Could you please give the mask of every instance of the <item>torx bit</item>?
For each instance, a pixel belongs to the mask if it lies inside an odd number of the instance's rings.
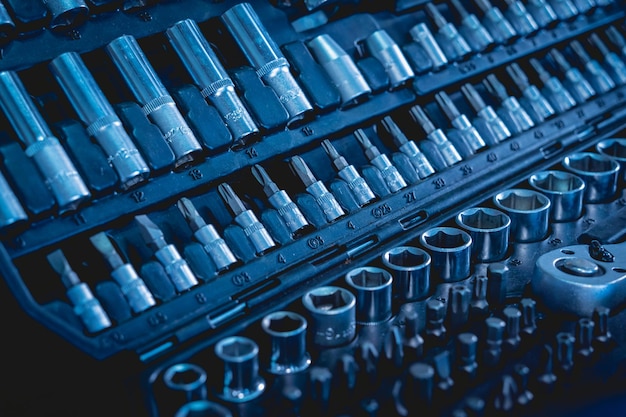
[[[399,46],[385,30],[381,29],[374,32],[365,39],[365,43],[371,55],[379,61],[383,66],[390,80],[390,85],[392,89],[399,87],[412,80],[415,74]]]
[[[159,129],[174,154],[176,159],[175,167],[185,168],[196,161],[201,160],[202,147],[150,63],[134,37],[129,35],[124,35],[115,39],[107,45],[106,50],[133,94],[141,106],[144,113]]]
[[[601,53],[604,58],[604,64],[611,77],[618,85],[626,85],[626,64],[616,53],[612,52],[596,33],[592,33],[589,37],[589,40],[594,47]]]
[[[509,95],[504,85],[498,79],[495,74],[489,74],[483,82],[488,92],[498,99],[501,105],[497,112],[505,122],[513,134],[519,134],[533,127],[535,124],[529,115],[522,107],[515,97]]]
[[[28,219],[28,217],[21,204],[2,173],[0,171],[0,230],[22,222]]]
[[[576,101],[569,92],[562,84],[558,78],[550,74],[536,58],[532,58],[529,60],[530,64],[538,75],[543,84],[543,92],[546,97],[557,113],[562,113],[570,109],[576,105]]]
[[[49,29],[58,30],[66,30],[80,25],[86,21],[90,12],[89,8],[84,0],[40,0],[47,9],[50,17]]]
[[[553,49],[549,51],[549,55],[555,63],[559,69],[565,76],[564,86],[568,89],[579,105],[582,104],[595,95],[596,93],[590,83],[585,79],[580,71],[576,68],[571,66],[558,49]]]
[[[531,15],[532,15],[539,27],[544,28],[548,28],[558,23],[558,17],[555,11],[552,6],[548,2],[548,0],[528,0],[526,6],[527,9]]]
[[[348,185],[359,206],[363,206],[373,201],[376,197],[367,183],[361,176],[353,165],[349,164],[344,157],[340,155],[336,149],[329,140],[324,140],[321,144],[325,152],[331,160],[333,166],[341,179],[345,181]]]
[[[478,93],[472,84],[467,83],[461,87],[461,91],[478,116],[472,122],[486,143],[494,145],[511,137],[511,133],[509,129],[497,113],[492,106],[486,104],[483,99]]]
[[[494,40],[490,33],[483,25],[475,14],[469,13],[463,4],[460,0],[451,0],[450,3],[455,8],[459,15],[461,20],[461,24],[459,30],[474,52],[483,52],[494,46]]]
[[[434,3],[426,3],[425,8],[426,12],[434,23],[438,30],[435,36],[437,42],[441,47],[449,60],[464,60],[471,52],[471,48],[463,36],[459,33],[454,25],[446,20],[444,16],[440,12]]]
[[[617,47],[618,47],[623,58],[626,58],[626,40],[619,30],[614,26],[609,26],[605,32],[609,40]]]
[[[579,14],[578,10],[571,0],[549,0],[552,6],[559,19],[563,21],[568,21],[574,19]]]
[[[575,40],[570,43],[570,47],[577,57],[580,62],[585,68],[585,74],[587,79],[598,94],[606,93],[614,88],[616,84],[599,62],[591,57],[584,48],[582,44],[577,40]]]
[[[46,256],[48,261],[55,272],[60,275],[62,281],[67,290],[66,294],[74,307],[73,311],[80,319],[88,331],[93,333],[101,331],[112,326],[111,321],[97,298],[95,298],[88,285],[80,280],[78,276],[70,265],[61,249],[58,249]]]
[[[309,224],[297,205],[290,198],[286,191],[279,189],[277,185],[273,182],[264,168],[257,164],[251,168],[253,175],[257,182],[263,186],[263,191],[271,205],[275,208],[285,223],[292,235],[296,236],[300,234]]]
[[[421,46],[431,60],[433,70],[437,71],[448,64],[448,60],[445,54],[425,23],[419,23],[410,29],[410,35],[415,42]]]
[[[15,131],[19,140],[25,145],[25,154],[33,160],[44,179],[46,185],[52,193],[59,207],[60,212],[74,210],[77,206],[90,197],[90,193],[75,166],[58,140],[54,135],[36,107],[17,74],[12,71],[1,71],[0,76],[0,105]]]
[[[435,173],[435,170],[424,153],[422,153],[417,144],[413,140],[409,140],[406,136],[393,120],[390,116],[386,116],[382,119],[381,123],[388,133],[392,136],[392,140],[401,152],[406,155],[421,179],[423,179]]]
[[[422,108],[418,105],[411,107],[410,112],[411,116],[423,129],[427,136],[427,140],[433,143],[448,167],[460,162],[462,159],[459,153],[452,143],[448,139],[442,130],[434,126]]]
[[[535,123],[541,123],[555,114],[555,111],[547,99],[543,96],[538,88],[534,85],[530,83],[528,78],[518,63],[513,63],[506,68],[507,72],[522,93],[523,97],[520,99],[520,103],[527,111]]]
[[[391,192],[394,193],[406,187],[407,183],[385,154],[381,154],[377,147],[372,144],[367,135],[362,129],[358,129],[353,132],[355,137],[363,149],[365,154],[368,159],[375,167],[379,169],[386,184]]]
[[[304,160],[300,156],[296,155],[291,158],[289,163],[292,170],[300,179],[303,183],[307,192],[314,197],[318,205],[324,213],[326,220],[330,223],[345,215],[344,211],[339,204],[332,193],[330,193],[322,181],[317,180]]]
[[[177,207],[189,225],[195,238],[202,244],[205,251],[211,258],[219,271],[227,269],[238,261],[227,244],[212,224],[206,224],[189,198],[182,197],[177,203]]]
[[[489,0],[475,0],[476,5],[481,9],[484,15],[483,18],[483,24],[490,33],[495,41],[499,43],[508,43],[518,37],[518,35],[511,23],[507,20],[499,9],[491,4]]]
[[[139,276],[131,263],[124,262],[114,247],[109,238],[103,231],[90,237],[90,240],[96,249],[102,254],[106,261],[112,269],[111,276],[119,285],[122,292],[132,310],[136,313],[143,312],[156,304],[154,297],[147,287],[145,283]]]
[[[257,14],[249,3],[241,3],[232,7],[222,15],[222,19],[228,29],[248,60],[255,69],[259,78],[267,85],[272,88],[289,115],[291,122],[301,119],[314,108],[290,72],[289,64],[278,46],[270,36]]]
[[[255,214],[252,210],[246,208],[243,202],[235,193],[229,184],[223,183],[218,186],[218,192],[220,196],[232,212],[236,223],[240,226],[253,245],[258,256],[262,255],[274,247],[275,243],[263,224],[258,220]]]
[[[179,293],[187,290],[198,284],[197,280],[186,261],[181,256],[175,246],[166,242],[163,233],[153,221],[146,215],[136,215],[135,220],[139,228],[140,233],[145,243],[153,251],[156,258],[162,265],[170,279]]]
[[[508,6],[505,14],[509,21],[511,23],[518,34],[523,36],[527,36],[532,34],[539,30],[539,26],[532,15],[527,10],[523,3],[518,0],[505,0]]]
[[[436,101],[460,136],[464,143],[475,153],[486,147],[486,143],[476,129],[465,115],[460,113],[458,109],[454,103],[444,91],[440,91],[435,96]],[[449,133],[447,137],[451,137]]]
[[[78,54],[71,52],[67,52],[52,60],[48,66],[62,88],[86,128],[87,133],[95,139],[105,152],[109,163],[116,171],[120,179],[120,185],[122,189],[128,189],[144,181],[149,176],[149,168],[133,142],[124,128],[121,121],[111,105]]]
[[[245,144],[251,141],[257,136],[259,129],[237,94],[233,83],[229,75],[222,65],[213,49],[201,32],[196,22],[190,19],[186,19],[175,24],[166,30],[166,36],[186,68],[194,82],[201,90],[203,96],[215,106],[237,143]]]

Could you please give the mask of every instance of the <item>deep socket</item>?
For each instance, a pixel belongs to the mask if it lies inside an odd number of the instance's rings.
[[[311,320],[311,338],[314,344],[319,347],[334,347],[344,345],[352,341],[356,334],[356,303],[355,296],[349,291],[340,287],[328,286],[316,288],[307,292],[302,298],[302,303],[308,312]]]
[[[374,32],[365,39],[365,44],[371,55],[379,61],[383,66],[390,80],[390,85],[393,90],[411,81],[415,75],[411,67],[399,46],[397,44],[385,30],[381,29]]]
[[[472,240],[471,236],[462,230],[450,227],[435,227],[423,233],[420,237],[420,243],[431,255],[432,263],[431,272],[434,277],[439,283],[444,282],[454,282],[462,280],[466,278],[470,275],[470,264]]]
[[[547,196],[551,203],[550,214],[551,220],[557,222],[565,222],[574,221],[581,216],[583,208],[583,198],[586,185],[582,178],[571,173],[553,170],[535,173],[529,179],[529,184],[536,190]]]
[[[617,186],[620,168],[620,164],[615,160],[603,155],[591,152],[578,152],[565,157],[562,163],[566,170],[582,178],[585,183],[585,187],[583,201],[586,203],[595,203],[607,201],[613,198],[617,190]]]
[[[368,266],[352,269],[346,274],[345,280],[349,287],[355,292],[356,304],[356,323],[364,325],[368,325],[381,323],[387,321],[391,316],[392,283],[393,279],[389,272],[381,268]]]
[[[542,240],[548,232],[549,225],[550,201],[545,195],[536,191],[523,189],[509,189],[497,194],[493,197],[493,201],[496,207],[508,214],[511,220],[510,235],[511,240],[519,243],[534,242]]]
[[[491,262],[503,259],[507,253],[509,241],[509,233],[511,222],[510,218],[503,212],[491,208],[483,207],[476,207],[467,209],[458,214],[456,218],[456,223],[470,234],[472,241],[472,256],[475,261],[482,262]]]
[[[258,345],[252,340],[248,338],[239,336],[232,336],[221,340],[216,344],[214,350],[216,355],[221,361],[223,368],[223,374],[222,387],[216,394],[223,400],[228,402],[239,403],[246,402],[258,397],[264,392],[266,386],[265,381],[259,374],[258,354],[259,350]]]
[[[390,249],[382,254],[382,261],[385,267],[393,272],[393,293],[401,302],[423,299],[429,294],[430,286],[430,272],[431,258],[429,254],[422,249],[410,246],[401,246]]]
[[[207,395],[207,374],[205,370],[199,366],[191,363],[177,363],[167,368],[163,374],[163,380],[166,386],[172,390],[183,392],[187,402],[202,400],[206,399]]]
[[[0,229],[3,229],[9,226],[18,224],[28,219],[28,216],[2,173],[0,173]]]
[[[64,30],[81,24],[86,21],[89,15],[89,8],[84,0],[41,0],[48,10],[50,18],[50,29]]]
[[[307,323],[306,319],[297,313],[286,311],[278,311],[267,315],[262,319],[261,326],[270,339],[271,351],[268,372],[278,375],[291,374],[303,371],[311,364],[311,357],[306,350],[306,337]]]

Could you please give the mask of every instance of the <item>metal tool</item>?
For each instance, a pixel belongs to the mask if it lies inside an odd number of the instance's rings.
[[[564,86],[558,78],[550,74],[537,59],[531,58],[529,61],[531,65],[536,72],[543,84],[543,93],[557,113],[562,113],[570,109],[576,105],[576,101],[574,98]]]
[[[548,234],[550,208],[551,204],[549,199],[543,194],[536,191],[523,189],[509,189],[494,195],[493,200],[496,207],[506,213],[511,219],[510,236],[513,241],[522,243],[527,242],[534,242],[541,241]]]
[[[256,71],[259,78],[267,85],[272,88],[289,115],[291,123],[301,119],[312,109],[312,105],[290,72],[288,63],[281,51],[269,34],[251,5],[247,3],[241,3],[232,7],[222,15],[222,20],[245,55]]]
[[[419,23],[410,29],[410,34],[413,40],[419,45],[420,45],[432,62],[432,67],[434,71],[440,70],[441,69],[448,64],[448,59],[428,27],[425,23]]]
[[[265,380],[259,375],[258,354],[259,349],[257,344],[251,339],[240,336],[232,336],[220,340],[215,346],[214,350],[216,355],[221,361],[223,368],[223,379],[222,385],[217,394],[222,400],[229,402],[238,403],[246,402],[258,397],[264,392],[266,387]]]
[[[111,276],[119,285],[122,293],[126,299],[133,312],[140,313],[154,306],[156,302],[152,294],[145,283],[137,273],[132,264],[123,261],[107,235],[103,231],[90,237],[90,240],[96,249],[102,254],[106,261],[112,269]]]
[[[521,312],[517,307],[513,306],[508,306],[503,309],[502,314],[504,320],[506,325],[505,332],[505,338],[504,342],[508,349],[513,350],[519,347],[521,341],[520,332],[520,324],[522,316]]]
[[[475,0],[476,5],[480,8],[484,15],[482,22],[492,36],[495,41],[499,43],[508,43],[518,37],[518,35],[515,29],[512,25],[504,16],[500,10],[492,5],[489,0]]]
[[[191,19],[187,19],[179,22],[167,29],[166,36],[189,73],[194,82],[201,90],[202,94],[217,110],[237,143],[246,144],[256,139],[259,129],[237,94],[233,83],[229,75],[222,65],[213,49],[201,32],[196,22]]]
[[[439,11],[437,7],[434,3],[425,3],[425,11],[438,29],[435,38],[440,46],[444,51],[447,58],[452,61],[465,59],[472,51],[470,46],[463,36],[459,33],[454,25],[446,20],[444,16]]]
[[[555,114],[555,110],[549,102],[535,85],[530,84],[528,77],[517,63],[513,63],[506,68],[508,74],[515,83],[522,93],[523,96],[520,100],[520,104],[524,107],[535,123],[542,123],[547,119],[551,117]]]
[[[550,217],[552,221],[559,222],[563,222],[574,221],[581,216],[583,208],[583,198],[586,185],[582,178],[571,173],[554,170],[549,170],[536,173],[529,178],[529,184],[536,190],[547,196],[550,201]]]
[[[494,40],[490,33],[482,24],[476,15],[468,12],[468,11],[460,0],[451,0],[450,3],[456,10],[460,17],[461,23],[459,31],[466,40],[474,52],[480,52],[485,51],[494,46]]]
[[[391,318],[391,312],[392,286],[393,278],[389,272],[381,268],[367,266],[351,269],[345,276],[346,284],[355,292],[356,304],[356,323],[366,325],[376,324],[384,322]]]
[[[501,211],[485,207],[475,207],[464,210],[456,216],[456,223],[469,233],[472,239],[472,258],[479,262],[491,262],[500,260],[504,258],[508,250],[509,236],[509,232],[511,221],[507,215]]]
[[[619,50],[622,57],[626,58],[626,40],[620,31],[614,26],[609,26],[605,32],[608,38]]]
[[[518,0],[505,0],[508,6],[505,12],[505,15],[514,28],[517,33],[522,36],[527,36],[539,31],[539,26],[532,15],[528,11],[522,2]]]
[[[95,139],[105,152],[109,162],[120,178],[120,185],[122,189],[128,189],[144,181],[149,176],[149,168],[122,125],[122,123],[102,91],[98,86],[78,54],[71,52],[67,52],[52,60],[48,66],[61,86],[77,114],[86,127],[87,133]]]
[[[495,317],[490,317],[485,320],[484,344],[485,343],[483,354],[482,363],[489,367],[494,367],[498,365],[500,361],[502,353],[502,347],[504,332],[506,325],[502,319]]]
[[[422,128],[426,134],[426,139],[432,143],[433,143],[439,155],[443,160],[446,166],[451,166],[461,161],[462,159],[459,153],[453,144],[449,141],[447,137],[441,129],[435,127],[422,108],[418,105],[411,107],[409,112],[411,116]],[[429,161],[433,162],[435,158],[429,157]],[[437,167],[438,171],[445,167]]]
[[[390,85],[393,90],[411,81],[415,75],[413,70],[398,45],[385,30],[381,29],[374,32],[365,39],[365,44],[371,55],[379,61],[383,66],[390,80]]]
[[[465,115],[460,113],[458,109],[454,103],[444,91],[440,91],[435,96],[436,101],[446,116],[450,121],[454,129],[447,135],[449,139],[454,135],[458,135],[461,141],[474,153],[476,153],[486,147],[486,143],[476,129]],[[460,146],[456,146],[458,150]]]
[[[596,6],[596,1],[594,0],[572,0],[572,1],[579,13],[580,14],[591,14],[594,10]]]
[[[22,222],[28,219],[28,215],[27,215],[18,199],[11,188],[3,174],[0,171],[0,230]]]
[[[519,134],[535,126],[535,124],[532,119],[520,104],[518,100],[514,96],[510,96],[507,91],[505,86],[499,81],[495,74],[489,74],[484,81],[487,91],[500,101],[501,105],[497,111],[508,127],[512,134]]]
[[[596,92],[591,85],[577,68],[571,66],[559,50],[553,49],[549,51],[549,55],[555,63],[559,69],[565,76],[564,85],[580,105],[596,95]]]
[[[363,129],[358,129],[353,132],[355,137],[363,149],[365,154],[368,159],[380,172],[387,186],[392,193],[394,193],[406,187],[407,183],[385,154],[381,154],[377,147],[372,144],[367,135]]]
[[[261,326],[265,332],[270,337],[271,343],[271,347],[270,362],[268,368],[269,373],[278,375],[291,374],[303,371],[311,365],[311,356],[306,350],[306,338],[307,322],[305,318],[296,313],[288,311],[279,311],[266,315],[261,322]]]
[[[400,301],[413,301],[425,298],[429,294],[430,288],[430,272],[431,258],[429,254],[423,250],[412,246],[398,246],[383,253],[382,258],[382,262],[385,267],[392,271],[393,277],[393,293]]]
[[[187,402],[205,400],[207,396],[207,374],[205,370],[196,364],[188,363],[177,363],[167,368],[163,374],[163,381],[168,388],[177,391],[183,392]]]
[[[316,59],[324,69],[339,92],[341,97],[342,106],[345,107],[356,104],[362,101],[371,94],[371,89],[360,70],[356,65],[352,58],[330,35],[323,34],[314,38],[308,42],[308,46],[312,51]]]
[[[19,140],[26,146],[25,154],[33,160],[53,195],[61,212],[72,210],[90,197],[90,193],[77,170],[64,149],[52,132],[36,107],[17,74],[11,71],[2,71],[0,75],[0,105],[14,129]]]
[[[454,282],[462,280],[466,278],[470,275],[470,264],[472,240],[471,236],[462,230],[450,227],[435,227],[421,234],[420,239],[421,245],[430,253],[432,261],[431,274],[440,282]]]
[[[61,30],[77,26],[85,22],[89,15],[90,10],[84,0],[42,0],[43,5],[47,8],[51,19],[49,25],[52,30],[57,29]]]
[[[623,85],[626,84],[626,64],[616,53],[611,51],[603,41],[596,33],[592,33],[589,37],[590,42],[600,53],[604,58],[604,62],[606,69],[615,83],[619,85]]]
[[[15,28],[15,24],[4,4],[0,1],[0,44],[2,44],[11,41],[15,36],[16,32]]]
[[[464,381],[470,381],[475,378],[478,370],[478,364],[476,360],[478,343],[478,337],[472,333],[459,333],[456,339],[456,354],[458,371],[462,373]]]
[[[393,141],[401,152],[407,156],[411,164],[422,180],[435,173],[435,170],[424,153],[422,153],[417,144],[413,140],[409,140],[406,136],[393,120],[390,116],[385,116],[381,122],[382,125],[391,136]]]
[[[202,244],[205,251],[211,258],[219,271],[227,269],[236,263],[237,259],[227,244],[217,231],[213,225],[207,224],[200,215],[191,201],[187,198],[183,197],[177,203],[177,207],[189,225],[196,240]]]
[[[497,113],[492,106],[486,104],[482,98],[478,93],[472,84],[467,83],[461,87],[461,91],[478,116],[473,120],[473,124],[476,128],[483,139],[487,144],[494,145],[512,136],[509,129]]]
[[[317,180],[304,160],[299,155],[294,155],[291,159],[289,163],[292,170],[300,179],[303,183],[307,192],[314,197],[318,205],[323,212],[328,222],[332,222],[345,215],[344,211],[339,204],[332,193],[330,193],[322,181]]]
[[[455,284],[449,287],[447,301],[447,308],[448,310],[446,315],[447,327],[451,332],[455,332],[466,324],[469,319],[471,296],[471,292],[470,288],[462,284]]]
[[[620,165],[617,161],[606,156],[591,152],[579,152],[566,156],[563,160],[562,164],[566,170],[580,177],[585,183],[583,202],[588,203],[596,203],[611,200],[617,191],[617,181],[619,177]]]
[[[200,416],[215,417],[233,417],[231,411],[227,408],[217,403],[205,400],[195,400],[197,401],[192,401],[185,404],[177,411],[174,417],[196,417]]]
[[[549,0],[552,6],[559,19],[563,21],[568,21],[574,19],[579,14],[578,10],[571,0]]]
[[[491,263],[487,269],[487,279],[488,283],[487,290],[487,299],[490,306],[495,307],[502,306],[506,301],[508,284],[510,275],[510,270],[504,263]]]
[[[139,228],[140,233],[145,243],[154,251],[154,255],[161,265],[179,293],[187,290],[198,284],[197,280],[186,261],[181,256],[176,248],[173,244],[169,244],[165,241],[163,233],[153,221],[146,215],[136,215],[135,220]]]
[[[356,303],[355,296],[349,291],[340,287],[328,286],[316,288],[307,292],[302,298],[302,304],[306,309],[311,319],[311,326],[312,340],[315,345],[319,347],[334,347],[344,345],[352,341],[356,334]]]
[[[604,140],[597,143],[595,147],[596,151],[600,154],[606,156],[615,160],[620,164],[621,178],[626,180],[626,138],[610,138]]]
[[[447,330],[444,324],[446,313],[446,306],[440,299],[432,298],[426,302],[426,327],[425,332],[427,346],[431,343],[435,345],[441,345],[445,340],[447,336]]]
[[[329,140],[324,140],[321,144],[325,152],[331,160],[333,166],[341,179],[345,181],[350,189],[359,206],[363,206],[373,201],[376,197],[365,180],[361,176],[353,165],[349,164],[343,156],[341,156]]]
[[[232,212],[235,222],[243,229],[244,233],[252,243],[258,256],[262,255],[268,251],[275,247],[275,242],[261,222],[257,218],[255,214],[252,210],[246,208],[241,199],[236,194],[228,183],[223,183],[218,186],[218,193],[227,206]]]
[[[97,298],[95,298],[88,285],[80,280],[78,276],[71,267],[61,249],[59,249],[51,253],[47,257],[48,261],[55,272],[60,275],[62,281],[67,290],[66,294],[74,307],[73,312],[82,322],[87,330],[92,333],[99,332],[112,326],[110,319]]]
[[[558,16],[548,0],[527,0],[526,8],[531,15],[532,15],[539,27],[543,28],[547,28],[552,26],[558,23]]]
[[[596,92],[600,94],[605,93],[615,88],[616,84],[599,62],[590,56],[579,41],[575,40],[570,43],[570,47],[578,59],[580,63],[584,66],[586,78],[590,83]]]

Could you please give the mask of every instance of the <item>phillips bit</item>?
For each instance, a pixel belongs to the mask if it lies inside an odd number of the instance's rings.
[[[480,8],[483,13],[483,24],[490,33],[495,41],[499,43],[509,43],[519,36],[518,35],[511,23],[507,20],[499,9],[491,4],[489,0],[475,0],[476,5]]]
[[[485,103],[472,84],[467,83],[461,87],[461,91],[478,116],[473,120],[473,124],[479,132],[482,138],[490,145],[494,145],[511,137],[511,133],[509,129],[494,109]]]
[[[436,148],[448,167],[460,162],[462,159],[459,153],[452,143],[448,139],[442,130],[434,126],[422,108],[418,104],[410,109],[410,115],[423,129],[427,136],[427,140],[434,144]]]
[[[526,7],[529,13],[532,15],[539,27],[544,28],[548,28],[553,26],[558,23],[558,17],[555,11],[548,1],[549,0],[528,0]]]
[[[475,153],[486,147],[486,143],[476,129],[465,115],[460,113],[458,109],[454,103],[444,91],[441,91],[434,96],[436,100],[446,116],[450,121],[454,129],[453,131],[448,133],[449,139],[453,133],[458,134],[461,139],[470,150]]]
[[[609,91],[615,87],[615,83],[613,80],[599,62],[590,56],[579,41],[575,40],[570,43],[570,47],[575,54],[581,64],[584,65],[586,78],[587,78],[594,89],[601,94]]]
[[[522,36],[527,36],[532,34],[539,30],[539,26],[532,15],[527,10],[523,3],[518,0],[505,0],[508,6],[507,10],[504,13],[518,34]]]
[[[482,52],[494,47],[494,40],[490,33],[483,25],[475,14],[469,13],[463,4],[460,0],[451,0],[450,3],[455,8],[461,19],[461,23],[459,30],[474,52]]]
[[[565,21],[573,20],[579,14],[578,10],[571,0],[549,0],[555,12],[560,20]]]
[[[448,22],[440,12],[435,4],[430,2],[425,5],[426,12],[434,23],[438,30],[435,38],[443,50],[448,59],[452,61],[465,59],[472,51],[469,45],[462,35],[457,30],[453,24]]]
[[[579,105],[580,104],[584,103],[596,94],[594,89],[577,68],[572,67],[562,54],[556,48],[549,51],[549,55],[555,63],[559,69],[565,76],[564,86],[568,89]]]
[[[410,28],[410,35],[415,42],[421,46],[431,60],[433,70],[437,71],[448,64],[448,60],[445,54],[425,23],[420,23]]]
[[[45,180],[46,185],[52,193],[58,205],[61,212],[72,210],[90,197],[90,193],[75,166],[58,140],[54,135],[37,109],[33,101],[16,73],[12,71],[1,71],[0,76],[0,105],[20,140],[25,146],[25,154],[32,159]]]
[[[609,40],[617,47],[618,47],[623,58],[626,58],[626,40],[619,30],[614,26],[609,26],[605,32]]]
[[[229,184],[223,183],[218,186],[218,192],[220,196],[232,212],[236,223],[240,226],[255,248],[256,254],[260,256],[274,247],[275,243],[261,222],[257,218],[252,210],[246,208],[243,202],[235,193]]]
[[[421,179],[423,179],[435,173],[435,170],[424,153],[423,154],[414,141],[408,139],[404,133],[400,129],[390,116],[386,116],[382,119],[381,123],[386,130],[392,137],[393,141],[401,152],[406,155]]]
[[[187,263],[181,256],[175,246],[166,242],[163,233],[153,221],[146,215],[137,215],[135,219],[140,231],[142,237],[147,246],[153,251],[156,258],[164,268],[168,276],[179,293],[189,289],[199,283]]]
[[[332,193],[330,193],[322,181],[317,180],[304,160],[300,156],[296,155],[291,158],[289,163],[292,170],[300,179],[303,183],[307,192],[314,197],[318,205],[322,210],[328,222],[330,223],[345,215],[344,211],[339,204]]]
[[[508,74],[518,87],[522,93],[523,97],[520,99],[520,103],[526,110],[532,118],[535,123],[541,123],[555,114],[555,111],[547,99],[543,96],[538,88],[529,82],[528,78],[518,63],[514,63],[505,68]]]
[[[227,244],[217,231],[213,225],[205,223],[204,219],[200,215],[191,201],[187,198],[183,197],[177,203],[177,207],[189,225],[193,233],[196,240],[202,244],[204,249],[216,265],[218,272],[227,269],[238,261]]]
[[[321,144],[325,152],[331,160],[334,168],[337,172],[340,178],[345,181],[348,185],[359,206],[363,206],[373,201],[376,197],[365,180],[361,176],[353,165],[349,164],[344,157],[340,155],[336,149],[329,140],[324,140]]]
[[[374,32],[366,38],[365,43],[371,55],[379,61],[383,66],[390,80],[390,84],[392,89],[402,86],[412,80],[415,75],[411,67],[399,46],[386,31],[381,29]]]
[[[257,164],[251,168],[253,176],[263,187],[263,191],[271,205],[275,208],[285,223],[285,224],[294,237],[299,235],[309,224],[297,205],[291,199],[285,190],[280,190],[276,184],[272,180],[264,168]]]
[[[103,256],[112,269],[111,276],[119,285],[122,292],[132,310],[136,313],[143,312],[156,304],[154,297],[147,287],[145,283],[139,276],[134,268],[130,263],[124,262],[114,247],[108,236],[103,232],[101,232],[89,238],[94,246]]]
[[[618,85],[626,85],[626,65],[622,59],[615,53],[611,51],[596,33],[592,33],[589,37],[589,40],[594,47],[601,53],[604,58],[604,64],[611,77]]]
[[[576,101],[569,92],[562,84],[558,78],[550,74],[537,59],[531,58],[529,62],[538,75],[543,84],[543,93],[557,113],[562,113],[570,109],[576,105]]]
[[[51,252],[47,257],[48,261],[55,272],[60,275],[62,281],[67,290],[66,294],[74,307],[74,314],[76,314],[89,332],[95,333],[110,327],[112,323],[97,298],[95,298],[88,285],[80,280],[78,276],[71,267],[61,249]]]
[[[386,184],[391,192],[394,193],[406,187],[407,183],[385,154],[381,154],[377,147],[372,144],[365,132],[361,129],[354,130],[354,135],[363,149],[365,154],[368,159],[375,167],[379,169]]]
[[[528,113],[523,109],[518,101],[515,97],[509,95],[505,87],[494,74],[489,74],[483,82],[489,92],[500,101],[501,105],[497,112],[505,122],[513,134],[519,134],[533,127],[534,123]]]

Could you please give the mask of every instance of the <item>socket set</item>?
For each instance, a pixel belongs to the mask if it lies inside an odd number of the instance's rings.
[[[138,410],[114,409],[120,414],[160,416],[219,415],[464,415],[511,412],[531,415],[572,412],[590,398],[608,399],[623,381],[623,295],[624,173],[626,157],[626,12],[618,0],[432,2],[401,0],[384,4],[365,1],[158,1],[0,1],[2,56],[0,61],[1,155],[0,272],[19,307],[43,327],[42,340],[58,337],[98,375],[107,366],[111,385],[131,382],[141,399],[131,401]]]

